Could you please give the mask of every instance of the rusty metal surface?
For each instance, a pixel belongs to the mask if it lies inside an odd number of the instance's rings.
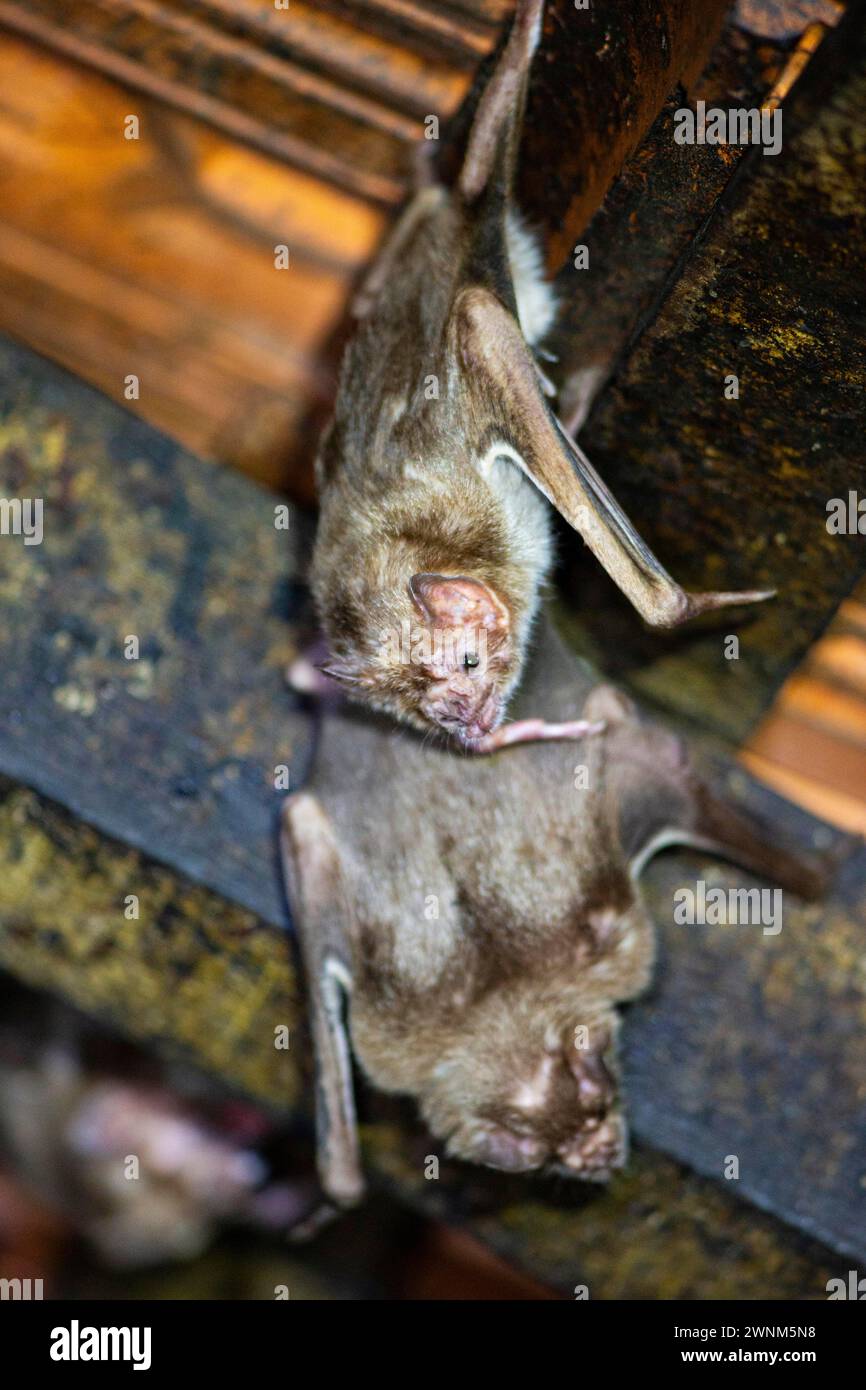
[[[728,24],[707,67],[686,95],[681,88],[672,92],[643,142],[626,164],[580,241],[588,254],[589,269],[577,270],[570,258],[554,282],[561,307],[551,344],[558,358],[557,374],[562,386],[560,401],[563,418],[570,419],[590,386],[590,400],[607,384],[623,357],[657,313],[671,286],[686,268],[687,259],[748,152],[748,147],[715,145],[691,146],[677,144],[672,137],[674,112],[688,101],[704,100],[708,106],[760,106],[786,64],[782,46],[758,42]]]
[[[381,1118],[364,1129],[365,1155],[380,1183],[425,1214],[462,1226],[509,1260],[570,1298],[613,1299],[824,1299],[828,1278],[847,1275],[848,1264],[740,1200],[737,1182],[714,1183],[640,1145],[632,1154],[628,1168],[605,1189],[543,1184],[443,1163],[437,1184],[424,1180],[424,1156],[430,1146],[421,1135],[408,1140],[406,1126]]]
[[[93,829],[33,791],[0,777],[0,966],[27,984],[53,992],[94,1020],[160,1051],[166,1058],[191,1064],[272,1111],[284,1114],[300,1106],[303,1080],[302,1011],[284,933],[263,925],[255,915]],[[295,1045],[284,1051],[274,1047],[275,1027],[287,1026]],[[136,898],[137,917],[128,915],[131,894]]]
[[[31,983],[56,990],[141,1037],[180,1045],[206,1067],[280,1106],[296,1084],[274,1070],[272,1022],[294,997],[284,939],[270,928],[284,921],[274,843],[274,763],[292,764],[292,786],[303,776],[310,727],[283,689],[280,672],[298,633],[285,614],[303,611],[299,589],[290,603],[283,582],[297,570],[299,551],[273,525],[273,497],[179,452],[162,437],[34,355],[5,344],[0,355],[0,496],[45,496],[45,538],[39,547],[5,535],[0,548],[0,772],[63,804],[65,812],[8,789],[0,819],[2,961]],[[652,994],[628,1013],[625,1031],[626,1078],[635,1131],[646,1143],[719,1180],[725,1155],[741,1159],[736,1193],[840,1250],[866,1256],[866,1190],[863,1174],[866,884],[866,850],[847,860],[826,904],[787,903],[783,934],[767,938],[753,928],[686,928],[672,924],[672,890],[701,878],[712,884],[744,883],[704,856],[668,855],[651,870],[649,894],[663,937],[662,962]],[[825,833],[808,818],[730,770],[733,794],[747,799],[793,841],[811,845]],[[139,883],[147,917],[136,924],[123,920],[123,897]],[[121,643],[130,631],[141,636],[142,662],[124,662]],[[118,840],[176,872],[164,878]],[[451,1190],[458,1211],[462,1177]]]

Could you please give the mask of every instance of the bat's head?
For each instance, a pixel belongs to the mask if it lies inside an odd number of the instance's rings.
[[[509,617],[506,607],[488,585],[474,577],[416,573],[409,582],[409,592],[417,615],[415,628],[419,643],[418,711],[426,724],[442,729],[466,745],[492,731],[501,722],[512,677],[511,645],[509,639]]]
[[[351,643],[336,637],[343,654],[325,665],[326,672],[345,685],[349,696],[381,709],[422,730],[445,732],[467,748],[501,724],[509,694],[519,673],[508,607],[488,583],[472,576],[416,573],[404,584],[369,596]]]
[[[627,1133],[620,1106],[614,1048],[616,1017],[612,1010],[595,1017],[591,1023],[560,1028],[552,1025],[531,1044],[531,1020],[527,1017],[519,1039],[515,1031],[512,1049],[499,1057],[483,1046],[464,1048],[437,1066],[433,1085],[422,1101],[422,1110],[434,1133],[447,1140],[448,1151],[456,1157],[504,1171],[525,1172],[542,1169],[590,1181],[606,1181],[626,1161]]]

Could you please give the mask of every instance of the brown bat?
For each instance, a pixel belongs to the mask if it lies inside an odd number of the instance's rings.
[[[553,391],[533,353],[555,320],[555,302],[542,274],[542,256],[514,206],[512,189],[530,64],[539,41],[544,0],[520,0],[507,44],[480,101],[455,188],[428,181],[410,203],[362,291],[355,309],[360,321],[344,358],[335,410],[316,462],[321,509],[312,573],[314,596],[331,655],[324,667],[353,697],[421,729],[446,731],[471,751],[491,751],[507,738],[500,721],[520,675],[542,584],[551,562],[551,503],[574,528],[645,621],[668,627],[706,610],[770,597],[767,591],[691,595],[679,587],[651,553],[546,399]],[[547,730],[535,719],[506,733],[508,740],[581,735],[585,727]]]
[[[603,720],[606,730],[586,745],[585,775],[576,775],[573,750],[562,744],[527,742],[485,760],[470,759],[352,707],[325,716],[312,781],[285,806],[283,844],[287,891],[305,965],[315,1057],[319,1173],[326,1195],[335,1207],[352,1205],[362,1194],[350,1051],[377,1088],[414,1096],[430,1129],[451,1155],[507,1171],[553,1168],[577,1178],[603,1180],[625,1159],[626,1131],[616,1083],[617,1005],[643,991],[651,975],[654,932],[639,895],[636,880],[651,855],[668,844],[685,844],[712,850],[804,894],[813,895],[821,878],[806,856],[782,851],[749,819],[720,802],[698,781],[681,739],[640,718],[634,704],[568,654],[545,621],[540,625],[520,700],[547,720]]]

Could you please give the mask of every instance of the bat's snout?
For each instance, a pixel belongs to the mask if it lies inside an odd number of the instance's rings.
[[[468,744],[484,737],[495,729],[502,720],[502,702],[491,687],[483,692],[450,688],[428,701],[425,712],[432,721],[462,742]]]
[[[561,1165],[560,1171],[564,1171],[573,1176],[592,1181],[605,1181],[612,1171],[624,1166],[627,1154],[626,1128],[621,1116],[612,1113],[603,1119],[587,1120],[574,1138],[560,1148],[557,1155]]]

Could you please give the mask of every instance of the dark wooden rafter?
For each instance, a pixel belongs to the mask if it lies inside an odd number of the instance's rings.
[[[581,436],[585,448],[657,554],[691,587],[776,587],[778,598],[747,613],[670,636],[647,633],[572,547],[582,599],[579,608],[590,651],[606,650],[616,675],[632,680],[641,693],[735,740],[746,737],[787,675],[865,571],[862,538],[827,533],[827,503],[863,481],[862,447],[856,424],[866,378],[866,352],[859,284],[866,243],[866,163],[858,133],[866,91],[866,29],[863,5],[857,5],[816,47],[784,107],[783,149],[773,158],[754,148],[677,146],[672,138],[674,98],[586,234],[593,270],[563,272],[560,284],[567,307],[561,342],[561,372],[574,383],[595,363],[605,381]],[[722,106],[754,103],[781,81],[797,50],[781,50],[733,29],[693,95]],[[727,633],[740,633],[741,660],[725,661],[720,653]],[[739,399],[725,399],[726,375],[738,376]],[[739,101],[731,95],[736,73],[746,89]]]

